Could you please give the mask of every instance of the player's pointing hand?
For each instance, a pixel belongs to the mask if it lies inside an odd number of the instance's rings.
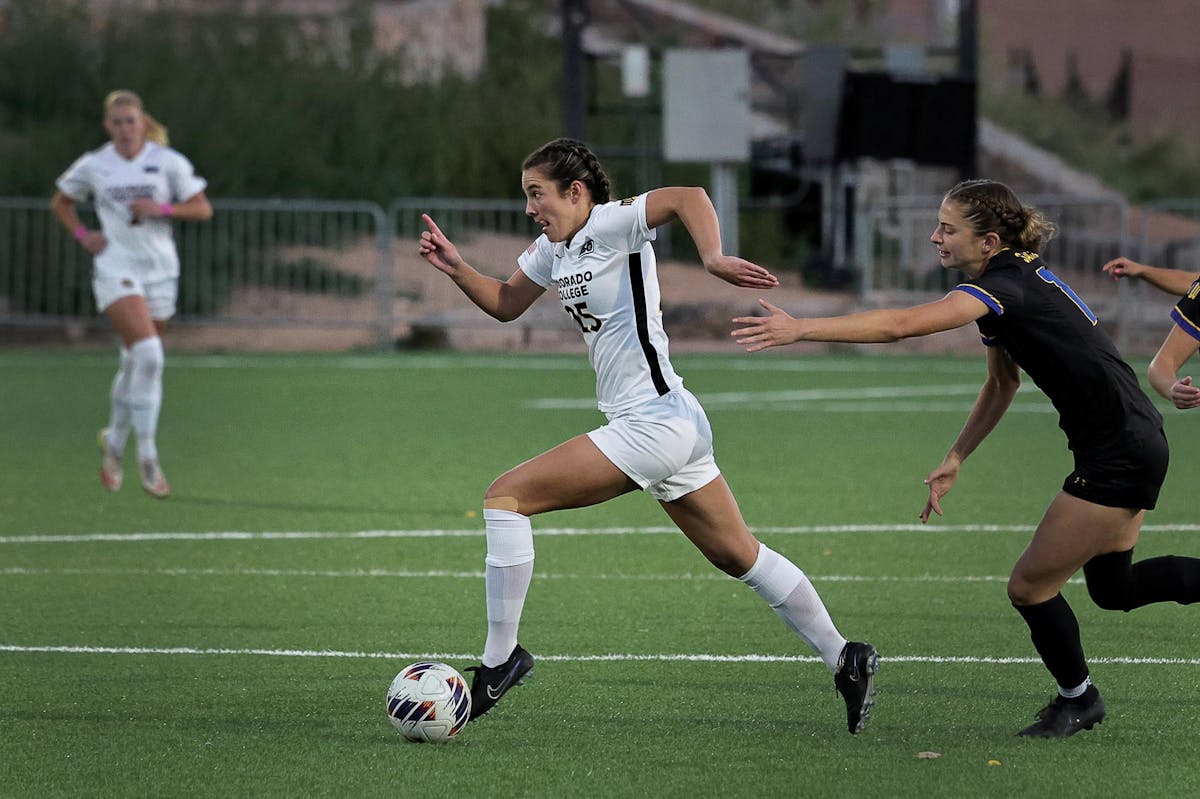
[[[422,232],[418,250],[420,255],[439,270],[449,275],[453,275],[465,263],[454,244],[446,237],[431,217],[427,214],[422,214],[422,220],[426,223],[428,230]]]

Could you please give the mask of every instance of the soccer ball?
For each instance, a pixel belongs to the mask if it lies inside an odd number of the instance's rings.
[[[409,665],[394,678],[387,692],[386,711],[391,722],[398,732],[408,740],[418,742],[445,742],[459,733],[470,719],[471,695],[465,679],[452,667],[444,663],[433,661],[424,661]]]

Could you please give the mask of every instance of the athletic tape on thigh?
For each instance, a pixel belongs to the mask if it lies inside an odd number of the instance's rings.
[[[519,512],[519,504],[516,498],[512,497],[496,497],[492,498],[485,498],[483,505],[484,509],[495,509],[514,512]]]

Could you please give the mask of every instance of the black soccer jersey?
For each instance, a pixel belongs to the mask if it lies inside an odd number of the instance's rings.
[[[1122,360],[1111,338],[1099,327],[1097,317],[1072,289],[1049,270],[1036,253],[1005,250],[992,258],[981,276],[954,287],[984,302],[991,311],[976,321],[985,345],[1002,346],[1045,394],[1059,413],[1059,424],[1066,434],[1073,453],[1100,455],[1115,452],[1161,426],[1162,418],[1140,386],[1133,370]]]
[[[1200,288],[1200,279],[1191,285],[1187,293],[1179,301],[1171,313],[1171,317],[1179,327],[1194,338],[1200,341]]]

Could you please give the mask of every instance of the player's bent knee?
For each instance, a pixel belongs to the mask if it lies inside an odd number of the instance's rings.
[[[127,400],[136,407],[151,405],[160,401],[162,393],[162,375],[165,358],[161,341],[157,336],[138,340],[129,349]]]
[[[134,371],[151,379],[161,374],[165,361],[165,354],[161,339],[156,335],[138,340],[128,348],[130,364]]]
[[[1087,590],[1092,600],[1099,608],[1107,610],[1118,610],[1127,612],[1132,609],[1127,585],[1118,585],[1098,580],[1087,580]]]
[[[1132,549],[1096,556],[1089,560],[1083,567],[1087,590],[1093,602],[1102,609],[1128,611],[1133,608],[1132,589]]]
[[[1018,578],[1014,575],[1010,579],[1007,585],[1007,595],[1010,603],[1016,606],[1026,606],[1038,603],[1036,587],[1027,581]]]

